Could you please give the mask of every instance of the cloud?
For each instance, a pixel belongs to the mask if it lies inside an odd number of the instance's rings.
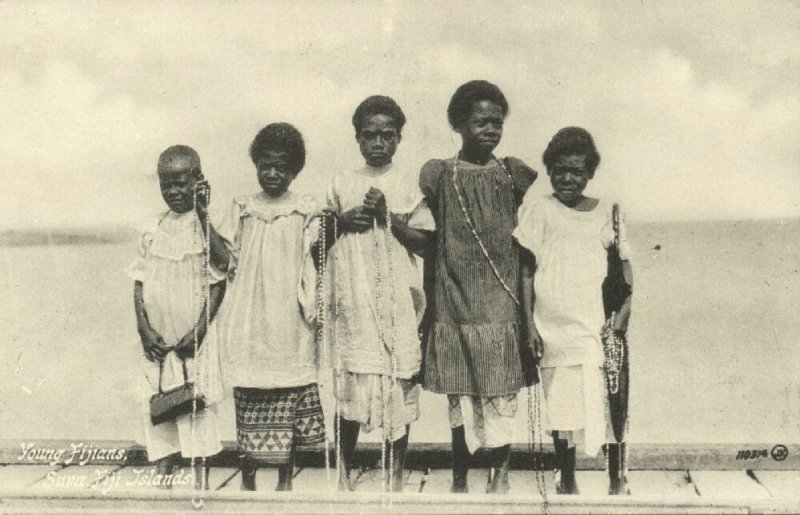
[[[590,191],[624,201],[633,219],[800,217],[797,134],[800,127],[800,94],[795,86],[800,67],[800,9],[792,2],[718,4],[609,2],[602,4],[545,5],[500,1],[489,16],[482,16],[483,2],[460,2],[451,10],[434,3],[402,3],[178,2],[153,4],[0,3],[0,79],[5,97],[0,109],[1,178],[6,186],[0,219],[13,224],[127,222],[161,205],[154,183],[146,179],[163,147],[180,142],[197,147],[220,204],[232,196],[256,188],[246,148],[256,131],[270,121],[287,120],[303,130],[309,151],[307,166],[295,186],[318,195],[331,173],[360,162],[349,119],[356,104],[368,94],[383,93],[395,97],[409,116],[398,158],[413,171],[428,158],[453,155],[459,142],[446,123],[445,108],[454,88],[471,78],[486,78],[502,86],[512,106],[500,152],[521,156],[539,169],[541,152],[554,132],[565,125],[583,125],[594,133],[604,160]],[[546,180],[534,187],[547,192]]]

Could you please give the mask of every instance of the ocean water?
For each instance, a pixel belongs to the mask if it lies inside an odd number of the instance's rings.
[[[800,443],[800,235],[800,221],[783,221],[632,224],[629,230],[634,247],[635,299],[630,332],[632,377],[629,439],[634,442],[667,443]],[[132,282],[123,271],[134,255],[134,241],[108,242],[65,238],[66,244],[0,246],[0,426],[3,438],[140,439],[142,418],[131,384],[137,379],[140,352],[132,306]],[[412,428],[412,441],[449,441],[445,398],[427,393],[423,395],[422,417]],[[229,401],[221,409],[225,438],[234,439],[232,408]],[[522,396],[518,418],[517,440],[526,441],[525,400]],[[374,433],[364,439],[376,441]]]

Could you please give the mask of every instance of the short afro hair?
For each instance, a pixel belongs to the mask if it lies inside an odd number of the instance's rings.
[[[196,150],[186,145],[173,145],[164,150],[159,156],[157,168],[159,173],[167,168],[174,163],[185,163],[189,167],[192,174],[197,175],[201,174],[201,166],[200,157]]]
[[[397,130],[398,136],[401,136],[402,130],[406,122],[406,118],[402,110],[395,100],[388,96],[374,95],[367,98],[360,103],[356,109],[352,117],[352,122],[357,138],[360,133],[366,119],[368,117],[381,114],[391,118],[394,122],[394,126]]]
[[[509,114],[509,105],[504,95],[498,86],[485,80],[474,80],[460,85],[451,98],[450,102],[447,109],[448,120],[452,128],[456,129],[468,120],[473,110],[473,106],[475,102],[488,101],[495,103],[501,107],[504,119]]]
[[[267,151],[271,151],[286,152],[289,156],[287,160],[293,174],[297,174],[302,170],[305,164],[306,152],[302,135],[299,130],[289,123],[271,123],[259,131],[250,146],[249,153],[251,159],[255,165],[260,157],[265,157]]]
[[[572,155],[581,155],[586,157],[586,164],[590,172],[594,173],[600,162],[600,157],[591,134],[585,129],[578,127],[566,127],[558,131],[550,141],[543,155],[543,162],[545,166],[549,171],[558,159],[563,156]]]

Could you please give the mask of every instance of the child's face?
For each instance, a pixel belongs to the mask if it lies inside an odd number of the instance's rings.
[[[282,195],[286,191],[296,175],[292,170],[289,161],[289,155],[287,152],[275,151],[266,151],[264,155],[258,158],[256,165],[257,175],[259,183],[265,193],[270,196],[275,197]]]
[[[588,183],[593,177],[594,173],[588,169],[586,162],[587,158],[583,155],[562,155],[556,161],[550,169],[548,169],[548,173],[556,198],[563,203],[568,205],[576,202],[582,198],[582,194]]]
[[[359,144],[361,154],[365,159],[367,164],[374,167],[380,167],[391,163],[398,146],[400,138],[393,118],[382,114],[377,114],[365,118],[364,123],[356,138]]]
[[[502,107],[490,101],[484,100],[473,103],[473,108],[469,118],[455,129],[461,134],[463,149],[483,155],[490,154],[496,147],[502,139],[504,119]]]
[[[162,197],[172,212],[180,214],[190,211],[194,206],[194,190],[197,180],[197,173],[192,170],[188,162],[183,166],[179,163],[174,162],[158,170],[158,176]]]

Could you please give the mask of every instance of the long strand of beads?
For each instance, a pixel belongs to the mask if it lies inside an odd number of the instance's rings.
[[[191,455],[190,464],[193,476],[196,474],[196,456],[195,435],[197,412],[197,374],[198,370],[197,363],[198,342],[199,338],[197,323],[193,328],[194,371],[194,382],[193,389],[191,427],[190,435],[191,443]],[[193,221],[193,233],[195,244],[197,243],[198,233],[197,200],[197,189],[193,188],[193,204],[195,211],[195,217]],[[198,498],[197,493],[197,482],[195,477],[192,494],[192,505],[197,509],[201,508],[205,502],[202,495]],[[202,287],[202,282],[204,279],[201,265],[200,278],[201,282],[200,287],[200,298],[203,294]],[[198,289],[194,289],[195,308],[197,305]],[[205,254],[202,258],[203,265],[205,263]]]
[[[604,367],[606,375],[608,390],[610,394],[617,394],[619,389],[619,377],[622,367],[624,356],[624,344],[623,339],[618,336],[613,329],[616,313],[612,313],[609,322],[603,332],[602,338],[604,354]]]
[[[538,438],[538,454],[543,460],[543,431],[542,424],[541,401],[541,389],[537,387],[534,387],[535,391],[534,394],[536,423]],[[543,499],[543,510],[545,514],[549,514],[549,508],[546,485],[544,467],[540,466],[537,470],[536,475],[537,485],[539,492]]]
[[[383,349],[385,345],[385,341],[383,333],[383,323],[384,319],[382,305],[382,265],[380,257],[379,232],[378,220],[373,220],[373,262],[375,269],[375,283],[376,326],[379,338],[378,345],[380,349],[379,355],[383,358]],[[386,492],[387,479],[386,468],[386,455],[387,451],[386,440],[387,436],[386,425],[385,374],[379,374],[378,378],[380,382],[379,390],[381,409],[381,477],[383,490]]]
[[[331,335],[333,347],[333,372],[336,378],[332,378],[336,383],[336,395],[334,396],[335,412],[334,430],[336,470],[336,480],[337,488],[342,479],[341,442],[341,429],[340,425],[341,415],[341,410],[339,398],[342,390],[341,375],[341,364],[337,334],[336,330],[338,319],[338,307],[335,298],[332,298],[331,310],[332,320]],[[332,218],[333,226],[332,236],[335,243],[338,237],[338,219],[335,214]],[[335,270],[338,259],[338,254],[332,250],[333,256],[332,268]],[[331,287],[331,291],[335,292],[335,288]]]
[[[394,391],[397,386],[397,362],[395,349],[396,343],[396,298],[394,274],[393,255],[392,251],[393,243],[391,214],[387,200],[386,205],[386,222],[385,231],[386,253],[388,267],[390,302],[391,309],[390,326],[390,344],[391,376],[389,404],[389,431],[390,435],[389,450],[389,466],[390,482],[393,482],[394,468],[395,452],[394,443]],[[393,484],[388,488],[393,492]]]
[[[466,208],[465,203],[458,185],[458,162],[460,158],[460,151],[454,161],[452,180],[459,204],[461,210],[464,216],[469,229],[489,264],[494,274],[498,279],[504,289],[513,301],[519,308],[520,303],[516,295],[507,284],[500,274],[478,234],[475,228],[471,218]],[[503,163],[495,158],[495,160],[510,178],[510,173],[503,164]]]
[[[327,217],[324,213],[320,218],[320,225],[318,239],[318,265],[319,267],[317,279],[317,384],[320,384],[320,368],[322,355],[326,348],[325,328],[325,312],[326,272],[327,257],[326,248]],[[324,457],[326,476],[326,481],[330,489],[331,480],[330,467],[329,444],[327,433],[324,439]]]

